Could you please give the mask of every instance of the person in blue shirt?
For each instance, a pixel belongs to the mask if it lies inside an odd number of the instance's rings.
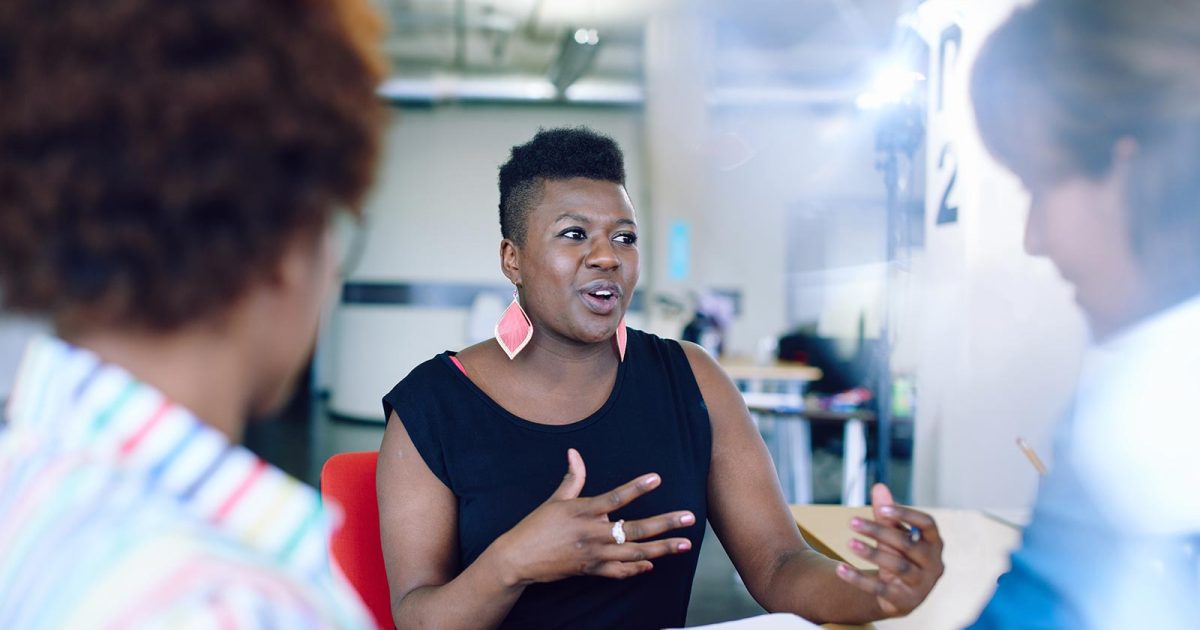
[[[981,133],[990,152],[1018,176],[1031,195],[1024,246],[1031,255],[1048,257],[1072,287],[1095,340],[1086,357],[1074,405],[1056,432],[1054,469],[1043,480],[1023,542],[974,628],[1200,628],[1197,540],[1200,535],[1200,472],[1193,449],[1200,440],[1200,271],[1200,26],[1200,3],[1171,0],[1044,0],[1018,10],[986,41],[973,69],[972,96]]]

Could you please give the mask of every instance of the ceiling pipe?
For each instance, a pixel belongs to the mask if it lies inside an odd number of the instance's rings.
[[[454,103],[506,103],[549,104],[562,103],[599,106],[642,106],[645,100],[645,89],[638,83],[591,80],[581,80],[569,86],[561,98],[553,84],[546,79],[534,76],[474,77],[452,74],[440,74],[426,77],[394,77],[385,81],[378,90],[379,97],[397,104],[428,105]],[[854,108],[859,92],[851,87],[802,88],[791,85],[764,85],[753,87],[717,87],[708,92],[707,105],[714,108],[779,107]]]
[[[591,80],[576,81],[560,94],[554,84],[544,78],[531,76],[475,77],[452,74],[440,74],[426,77],[393,77],[385,81],[378,90],[379,97],[397,104],[492,103],[540,103],[544,104],[563,103],[602,106],[640,106],[644,101],[644,91],[641,85],[630,82],[614,82]]]

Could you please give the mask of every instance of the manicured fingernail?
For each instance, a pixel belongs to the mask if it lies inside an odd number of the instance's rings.
[[[643,487],[650,487],[657,483],[661,479],[656,475],[649,475],[642,480],[640,484]]]
[[[843,564],[839,564],[836,568],[836,571],[839,576],[846,577],[850,577],[850,571],[847,565]]]
[[[853,550],[858,551],[862,551],[865,549],[865,545],[860,541],[856,539],[852,539],[849,543],[849,545]]]
[[[680,518],[680,522],[685,526],[689,526],[695,523],[695,516],[691,514],[685,514]]]
[[[896,513],[896,509],[892,506],[886,505],[879,508],[880,513],[887,516],[894,516]]]
[[[856,530],[861,530],[864,526],[864,522],[860,519],[856,517],[852,519],[850,523],[851,527]]]
[[[691,549],[691,544],[688,540],[677,544],[677,550],[681,552],[687,551]]]

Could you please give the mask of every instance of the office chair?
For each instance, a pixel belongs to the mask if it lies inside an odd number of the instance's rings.
[[[394,628],[389,591],[381,548],[375,472],[378,452],[372,451],[337,453],[326,461],[320,473],[320,489],[323,500],[335,500],[345,511],[344,523],[332,536],[330,547],[331,554],[369,609],[380,628]]]

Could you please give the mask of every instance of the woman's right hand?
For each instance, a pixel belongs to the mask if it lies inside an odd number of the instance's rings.
[[[617,545],[608,515],[659,486],[662,478],[655,474],[644,475],[606,493],[592,497],[579,497],[585,481],[585,468],[581,455],[574,449],[568,449],[568,473],[551,497],[496,541],[504,582],[513,586],[560,580],[571,576],[592,575],[621,579],[653,570],[651,559],[689,551],[693,545],[688,538],[672,538],[647,542],[638,542],[674,529],[694,525],[695,517],[691,512],[681,511],[625,522],[623,526],[627,542]]]

